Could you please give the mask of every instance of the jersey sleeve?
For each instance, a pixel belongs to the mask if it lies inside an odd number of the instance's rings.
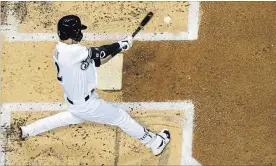
[[[112,55],[110,56],[115,56],[112,54],[116,54],[120,51],[121,51],[119,43],[112,43],[114,44],[99,46],[101,47],[92,47],[88,48],[88,54],[89,58],[94,60],[96,68],[97,66],[98,68],[101,64],[101,59],[105,59],[106,57]]]
[[[88,49],[88,55],[89,59],[93,60],[95,64],[96,67],[100,67],[101,63],[101,52],[103,55],[103,52],[96,47],[91,47],[89,48]]]

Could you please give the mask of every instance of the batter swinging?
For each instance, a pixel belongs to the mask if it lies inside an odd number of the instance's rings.
[[[78,124],[87,121],[117,126],[129,135],[139,140],[148,147],[149,147],[154,155],[159,155],[170,141],[170,135],[169,131],[165,129],[157,134],[153,133],[138,123],[125,111],[112,105],[109,103],[100,99],[98,95],[94,91],[97,85],[97,75],[95,67],[99,67],[107,62],[119,52],[128,50],[132,45],[133,37],[128,37],[125,39],[109,45],[105,45],[98,47],[88,47],[82,46],[78,43],[82,40],[83,35],[81,31],[86,29],[88,27],[80,23],[80,17],[73,15],[69,15],[61,18],[58,23],[58,35],[60,40],[56,45],[54,56],[53,56],[55,65],[57,69],[57,78],[64,90],[64,97],[68,104],[68,111],[62,112],[57,114],[37,121],[28,125],[20,127],[21,135],[22,139],[42,133],[62,126],[66,126],[72,124]]]

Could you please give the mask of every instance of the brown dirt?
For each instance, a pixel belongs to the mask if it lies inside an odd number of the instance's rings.
[[[0,25],[6,25],[7,17],[8,6],[7,2],[0,2],[1,6],[0,10],[1,8],[1,15],[0,20],[1,24]]]
[[[148,12],[150,11],[154,12],[154,19],[151,20],[144,31],[153,33],[160,32],[174,32],[172,33],[186,31],[187,26],[188,2],[113,2],[95,2],[89,1],[91,2],[23,2],[15,3],[15,15],[19,22],[19,31],[22,32],[34,33],[41,32],[56,32],[56,22],[63,16],[69,14],[68,11],[70,11],[70,14],[75,14],[81,17],[83,23],[89,27],[85,32],[102,33],[112,33],[133,32],[137,27],[139,23]],[[167,15],[172,17],[172,24],[164,24],[163,19]]]
[[[134,139],[119,129],[113,126],[99,124],[87,122],[82,124],[75,125],[71,125],[46,132],[35,137],[29,137],[27,140],[23,141],[19,139],[19,133],[18,126],[20,126],[31,123],[37,120],[58,113],[56,112],[43,111],[21,112],[12,112],[11,121],[11,126],[6,135],[8,139],[5,149],[7,157],[7,165],[92,165],[175,165],[180,165],[181,151],[182,133],[183,120],[185,115],[183,111],[179,111],[169,110],[165,111],[152,110],[148,111],[142,110],[131,110],[130,115],[141,124],[145,125],[155,132],[159,131],[165,127],[169,129],[173,138],[172,143],[167,147],[165,152],[161,155],[157,157],[153,157],[149,149],[142,146],[138,139]]]
[[[125,57],[123,88],[123,99],[129,101],[159,101],[193,99],[196,106],[196,122],[194,137],[193,153],[196,159],[204,165],[276,165],[276,142],[275,138],[276,132],[276,58],[276,43],[275,39],[276,25],[276,2],[201,2],[201,8],[204,13],[201,20],[199,40],[195,41],[169,42],[136,42],[132,50]]]

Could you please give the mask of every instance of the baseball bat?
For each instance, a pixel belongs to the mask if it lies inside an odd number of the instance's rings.
[[[141,22],[138,27],[135,31],[136,32],[133,32],[132,36],[133,38],[137,35],[139,31],[141,31],[146,24],[150,21],[153,15],[153,12],[149,12],[146,16]]]
[[[153,15],[153,12],[149,12],[146,16],[142,21],[138,27],[132,35],[132,37],[135,37],[138,32],[143,29],[143,28],[151,19]]]
[[[141,22],[138,27],[135,31],[136,32],[133,32],[132,36],[133,38],[137,35],[139,31],[141,31],[146,24],[150,21],[153,15],[153,12],[149,12],[146,16]],[[113,56],[120,52],[122,49],[119,49],[113,53],[112,56]]]

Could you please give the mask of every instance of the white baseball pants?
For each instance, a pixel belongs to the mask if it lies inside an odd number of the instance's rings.
[[[116,107],[105,101],[98,98],[96,92],[95,95],[91,95],[92,99],[90,99],[84,104],[75,106],[70,104],[67,111],[58,113],[58,114],[51,116],[45,118],[37,121],[26,126],[22,126],[23,135],[34,136],[39,134],[59,127],[66,126],[72,124],[77,124],[82,123],[86,121],[94,122],[102,124],[106,124],[116,126],[120,128],[130,136],[140,139],[146,135],[146,129],[138,123],[133,119],[130,116],[127,112],[121,109]],[[151,137],[139,141],[145,144],[150,141]]]

